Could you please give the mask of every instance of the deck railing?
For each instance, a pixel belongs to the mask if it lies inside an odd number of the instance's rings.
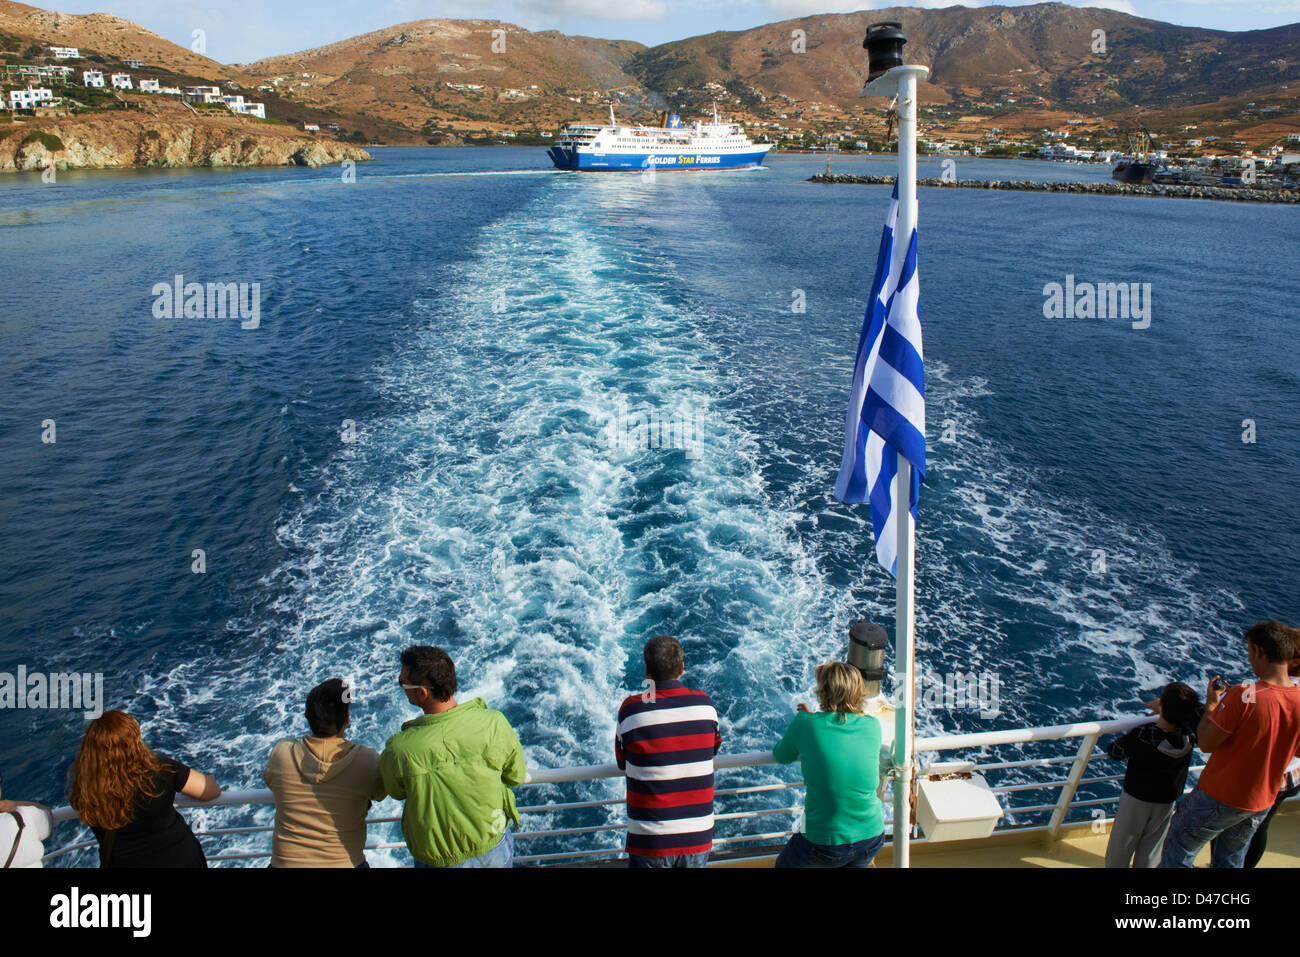
[[[916,754],[958,752],[1057,740],[1079,740],[1073,755],[999,761],[965,762],[963,769],[977,773],[1014,771],[1021,777],[1031,770],[1050,770],[1069,764],[1064,778],[1017,780],[991,787],[1011,822],[999,825],[997,831],[1040,832],[1055,840],[1064,825],[1097,820],[1095,810],[1090,817],[1070,819],[1071,810],[1103,808],[1118,802],[1118,787],[1111,796],[1080,798],[1078,789],[1122,781],[1122,772],[1086,777],[1091,762],[1107,755],[1095,748],[1102,735],[1121,733],[1156,720],[1150,715],[1112,720],[969,734],[917,737]],[[586,826],[529,829],[529,818],[593,809],[610,809],[626,803],[619,797],[555,803],[522,804],[529,788],[623,777],[623,772],[613,763],[554,769],[533,769],[520,789],[521,830],[516,834],[516,865],[575,865],[620,857],[623,821]],[[732,809],[747,796],[802,788],[802,781],[794,781],[716,788],[715,817],[718,822],[743,822],[736,833],[714,837],[715,853],[739,851],[730,862],[766,860],[776,856],[770,846],[787,840],[801,801],[780,801],[778,807]],[[227,791],[212,802],[200,802],[178,795],[176,806],[197,808],[236,807],[274,804],[269,789]],[[771,751],[718,755],[714,762],[721,778],[736,770],[775,765]],[[608,833],[615,838],[607,847],[528,852],[539,840],[561,845],[565,839]],[[239,835],[268,834],[274,829],[270,823],[250,826],[213,828],[194,832],[201,838],[221,840]],[[266,861],[272,854],[266,850],[208,853],[209,862]],[[1026,791],[1060,790],[1052,803],[1010,805],[1012,796]],[[83,839],[48,853],[43,860],[48,864],[96,846],[96,841]],[[76,812],[67,806],[51,812],[56,825],[77,821]],[[367,843],[367,850],[390,850],[406,846],[402,841]],[[400,816],[373,816],[368,823],[385,825],[400,821]],[[1016,822],[1050,813],[1050,819],[1044,826]],[[768,819],[786,814],[779,827],[764,827]],[[757,844],[765,848],[747,857],[742,848]]]

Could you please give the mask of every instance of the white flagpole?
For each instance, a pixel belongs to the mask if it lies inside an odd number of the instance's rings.
[[[914,641],[914,527],[910,511],[911,464],[900,455],[894,495],[894,508],[897,517],[896,616],[896,683],[900,704],[896,714],[895,759],[900,774],[894,783],[894,826],[893,849],[895,867],[910,867],[911,793],[914,753]],[[904,258],[917,222],[916,172],[916,98],[918,78],[929,73],[925,67],[905,65],[889,71],[898,80],[898,187],[899,203],[895,247]]]
[[[895,867],[910,867],[911,788],[914,758],[914,557],[914,527],[910,512],[911,464],[900,455],[894,491],[897,536],[895,661],[895,681],[898,704],[895,716],[894,761],[898,774],[894,782],[893,860]],[[905,257],[917,221],[916,172],[916,97],[918,81],[928,75],[928,68],[917,65],[903,65],[892,69],[864,87],[863,95],[888,95],[897,90],[898,146],[898,212],[895,240],[896,256]]]

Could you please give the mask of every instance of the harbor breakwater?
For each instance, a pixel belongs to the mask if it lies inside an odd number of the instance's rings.
[[[1141,196],[1295,204],[1300,203],[1300,190],[1220,187],[1192,185],[1133,185],[1117,183],[1049,182],[1014,180],[947,180],[934,178],[918,179],[918,186],[941,188],[956,188],[1109,195]],[[892,185],[896,177],[879,175],[817,174],[809,178],[808,182],[834,184]]]

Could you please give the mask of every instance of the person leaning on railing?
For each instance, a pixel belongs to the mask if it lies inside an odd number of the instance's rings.
[[[204,802],[216,799],[222,792],[215,780],[175,760],[158,755],[145,745],[137,721],[122,711],[108,711],[89,724],[70,773],[71,785],[70,804],[85,825],[90,826],[99,844],[101,868],[180,867],[206,867],[206,858],[195,835],[173,805],[178,792]]]
[[[379,754],[374,749],[348,741],[343,735],[351,717],[346,683],[334,677],[313,688],[306,699],[306,716],[312,734],[300,739],[282,739],[273,747],[262,779],[274,795],[276,811],[271,868],[335,867],[368,868],[364,853],[368,813],[372,801],[387,797],[379,771]]]
[[[813,713],[803,703],[772,753],[777,763],[787,764],[799,759],[806,788],[804,831],[794,833],[774,864],[778,867],[867,867],[884,845],[884,811],[878,795],[881,728],[876,718],[862,711],[867,688],[859,670],[845,662],[830,662],[816,667],[817,695],[822,711]]]
[[[618,711],[615,739],[615,761],[626,776],[627,831],[626,846],[629,868],[705,868],[711,852],[714,833],[714,758],[722,745],[716,709],[708,693],[688,688],[681,680],[685,670],[683,646],[672,636],[656,635],[644,644],[643,655],[648,691],[625,698]]]
[[[1204,709],[1195,691],[1181,682],[1167,684],[1159,698],[1146,705],[1158,715],[1157,722],[1133,728],[1109,745],[1108,754],[1111,759],[1126,762],[1127,766],[1117,811],[1112,823],[1105,859],[1107,868],[1154,868],[1159,866],[1165,840],[1178,798],[1182,795],[1196,742],[1196,729]]]
[[[52,824],[48,807],[35,802],[21,802],[9,800],[0,800],[0,868],[41,868],[44,851],[42,842],[50,837]]]
[[[503,713],[488,708],[481,697],[461,704],[453,698],[458,686],[454,664],[445,651],[431,646],[414,646],[401,653],[399,683],[409,701],[425,714],[402,724],[401,730],[388,739],[379,761],[386,794],[405,802],[401,828],[416,867],[513,867],[513,833],[520,823],[512,788],[525,783],[526,765],[520,741]]]

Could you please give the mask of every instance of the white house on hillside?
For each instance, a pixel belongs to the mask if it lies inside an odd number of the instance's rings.
[[[56,59],[76,59],[80,58],[79,48],[73,47],[47,46],[48,54]]]
[[[211,86],[201,86],[197,87],[189,87],[185,88],[184,95],[186,99],[193,101],[201,102],[206,104],[222,102],[222,95],[219,87]]]
[[[140,79],[138,88],[142,92],[147,92],[156,93],[161,92],[160,83],[157,79]]]
[[[111,77],[111,82],[114,89],[123,90],[133,90],[132,77],[128,74],[113,74]]]
[[[38,105],[53,105],[55,101],[52,90],[45,88],[30,88],[23,90],[13,90],[9,92],[9,106],[10,110],[27,109],[32,109]]]
[[[105,84],[103,73],[99,71],[83,71],[83,85],[89,88],[104,88]]]

